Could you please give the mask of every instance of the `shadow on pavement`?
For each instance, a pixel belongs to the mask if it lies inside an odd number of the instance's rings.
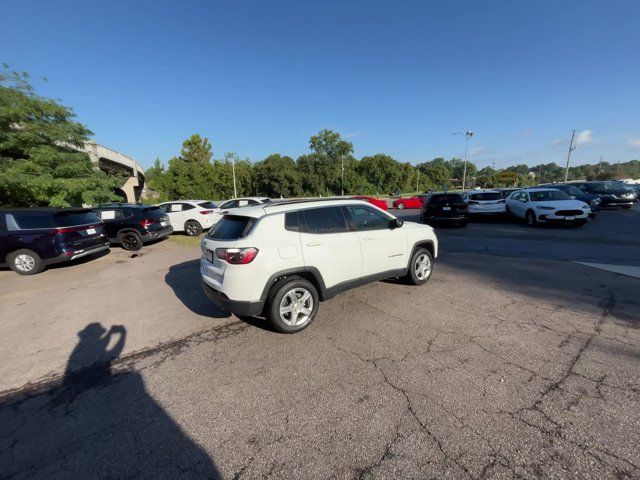
[[[200,259],[187,261],[176,265],[171,266],[168,272],[165,276],[165,281],[173,290],[176,296],[188,308],[196,314],[216,318],[227,318],[231,316],[231,313],[222,309],[209,300],[203,292],[201,285],[201,278],[199,270],[200,266]]]
[[[79,333],[79,341],[69,359],[63,380],[37,386],[37,392],[3,397],[0,401],[0,477],[5,478],[94,478],[221,478],[217,468],[206,452],[188,437],[179,426],[148,393],[140,374],[123,368],[115,372],[112,365],[123,349],[127,332],[123,326],[112,326],[108,331],[98,323],[91,323]]]

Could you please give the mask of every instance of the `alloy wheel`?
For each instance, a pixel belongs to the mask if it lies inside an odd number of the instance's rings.
[[[414,266],[414,271],[416,276],[420,281],[424,281],[430,276],[432,269],[431,260],[427,254],[423,253],[417,257]]]
[[[23,272],[29,272],[35,268],[35,259],[31,256],[27,254],[19,254],[15,259],[14,264],[17,269]]]
[[[279,311],[281,320],[287,325],[291,327],[297,327],[302,325],[309,321],[314,307],[314,302],[311,294],[306,288],[296,287],[285,294],[280,302]]]

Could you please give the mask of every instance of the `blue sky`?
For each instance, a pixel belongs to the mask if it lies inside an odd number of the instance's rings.
[[[579,131],[579,144],[574,153],[574,163],[627,160],[640,157],[640,28],[640,4],[637,0],[601,1],[375,1],[119,1],[3,1],[0,19],[0,61],[49,81],[33,80],[39,93],[60,99],[75,110],[79,120],[95,132],[95,140],[129,155],[148,167],[158,155],[164,161],[178,153],[183,139],[196,132],[209,137],[217,158],[230,151],[257,161],[274,152],[295,156],[308,151],[308,138],[322,128],[332,128],[353,142],[357,157],[380,152],[414,163],[440,156],[463,156],[465,140],[454,131],[470,129],[476,133],[470,144],[471,159],[480,166],[564,161],[572,128]]]

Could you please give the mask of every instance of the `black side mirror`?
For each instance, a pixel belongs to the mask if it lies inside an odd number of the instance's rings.
[[[403,223],[405,223],[401,220],[396,218],[389,220],[389,228],[393,230],[394,229],[402,227]]]

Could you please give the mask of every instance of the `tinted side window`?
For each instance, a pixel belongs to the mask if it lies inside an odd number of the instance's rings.
[[[54,227],[52,220],[52,215],[44,214],[15,213],[14,213],[12,216],[15,222],[20,229],[45,229]]]
[[[184,211],[188,210],[196,208],[195,207],[195,206],[191,204],[187,204],[185,203],[180,205],[182,205],[182,210]]]
[[[325,207],[299,211],[301,219],[301,231],[317,234],[334,233],[347,232],[347,226],[341,207]]]
[[[352,226],[357,230],[363,231],[370,230],[380,230],[389,228],[389,224],[390,218],[378,211],[364,206],[348,206],[347,210],[351,219]]]
[[[297,211],[295,212],[289,212],[285,213],[285,229],[293,231],[299,231],[299,216]]]
[[[213,209],[217,208],[215,203],[210,201],[206,202],[204,202],[197,204],[201,207],[207,209]]]

